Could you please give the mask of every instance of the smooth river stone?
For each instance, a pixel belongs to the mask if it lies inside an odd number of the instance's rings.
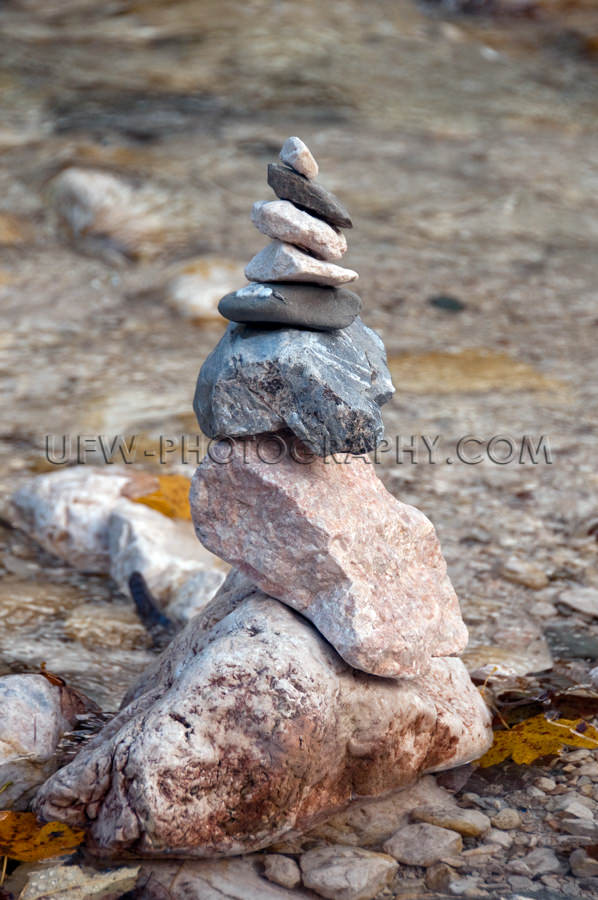
[[[361,457],[315,458],[306,461],[305,451],[280,436],[266,435],[234,442],[217,444],[196,469],[190,492],[191,512],[197,535],[204,546],[239,569],[268,594],[293,607],[311,621],[350,666],[380,677],[417,676],[429,670],[433,657],[456,655],[466,647],[467,632],[433,525],[421,511],[399,501],[385,489],[369,459]]]
[[[272,238],[298,246],[325,260],[340,259],[347,250],[347,242],[344,236],[325,222],[299,209],[287,200],[254,202],[251,215],[252,221],[261,232]]]
[[[218,308],[221,315],[230,320],[241,323],[272,323],[330,331],[348,327],[360,312],[362,303],[360,297],[349,289],[288,283],[252,283],[221,298]]]
[[[112,855],[128,850],[137,855],[176,857],[232,856],[265,848],[295,829],[304,830],[348,805],[354,797],[377,796],[414,782],[421,773],[461,765],[482,755],[492,740],[489,712],[459,659],[435,659],[427,676],[396,681],[367,676],[350,668],[307,620],[235,575],[230,578],[205,611],[193,619],[158,659],[149,666],[125,699],[121,712],[82,748],[73,761],[48,780],[36,797],[36,814],[87,829],[90,849]]]
[[[358,274],[352,270],[344,268],[333,263],[319,260],[288,243],[274,240],[248,263],[245,269],[246,278],[251,281],[298,281],[335,286],[353,281],[358,278]]]
[[[194,409],[202,432],[210,438],[251,435],[288,427],[316,454],[323,456],[336,452],[363,453],[374,449],[383,438],[384,431],[380,406],[391,398],[394,390],[387,367],[384,346],[377,334],[365,326],[358,316],[347,328],[332,332],[231,324],[200,370],[194,400]]]
[[[319,170],[318,164],[306,144],[298,137],[292,136],[285,141],[279,155],[280,160],[285,164],[308,179],[313,179],[317,177]]]
[[[349,213],[333,193],[327,190],[320,184],[310,181],[301,175],[284,166],[276,164],[268,164],[268,183],[280,199],[291,201],[297,206],[339,227],[352,228],[352,222]]]

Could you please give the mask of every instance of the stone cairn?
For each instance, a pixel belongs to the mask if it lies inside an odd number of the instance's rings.
[[[91,845],[108,852],[205,857],[256,851],[315,825],[357,797],[374,797],[413,783],[419,775],[462,764],[480,756],[491,743],[490,714],[458,657],[468,637],[434,529],[424,514],[387,493],[366,456],[384,437],[380,408],[394,393],[382,342],[360,319],[361,298],[342,286],[358,276],[335,263],[347,249],[341,229],[353,224],[338,199],[314,180],[319,168],[306,145],[294,136],[284,143],[278,164],[268,166],[268,181],[279,199],[253,205],[252,220],[272,241],[245,268],[250,284],[221,299],[219,309],[232,322],[199,373],[194,406],[203,433],[217,440],[194,474],[190,495],[193,520],[201,543],[234,566],[218,593],[129,691],[116,718],[39,791],[37,813],[88,828]]]

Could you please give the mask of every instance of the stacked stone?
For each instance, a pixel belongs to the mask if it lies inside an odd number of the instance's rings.
[[[358,276],[330,261],[344,254],[347,243],[337,227],[351,227],[351,218],[336,198],[313,180],[318,170],[310,151],[297,137],[284,144],[281,165],[269,166],[268,179],[280,200],[254,205],[253,221],[273,242],[250,262],[245,273],[256,281],[222,299],[220,310],[233,321],[200,371],[194,405],[202,431],[217,440],[194,474],[190,496],[192,516],[199,541],[234,567],[215,597],[132,688],[118,717],[38,794],[37,813],[91,828],[92,845],[150,855],[191,856],[231,855],[262,849],[294,831],[306,829],[361,796],[377,796],[411,783],[421,774],[462,764],[483,754],[491,741],[490,717],[461,660],[454,658],[466,645],[467,634],[433,526],[420,511],[397,500],[384,487],[364,453],[375,448],[384,435],[380,407],[394,393],[381,339],[359,319],[360,298],[340,285]]]

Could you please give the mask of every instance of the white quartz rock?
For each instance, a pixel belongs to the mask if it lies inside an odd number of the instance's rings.
[[[280,160],[300,174],[311,180],[317,177],[319,170],[318,164],[306,144],[299,138],[295,136],[291,136],[284,143],[279,156]]]

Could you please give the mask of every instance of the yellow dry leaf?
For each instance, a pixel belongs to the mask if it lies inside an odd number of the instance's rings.
[[[0,856],[6,856],[23,862],[34,862],[68,853],[81,844],[85,836],[85,831],[71,829],[68,825],[56,821],[44,824],[40,823],[31,812],[0,811]]]
[[[190,520],[191,516],[189,502],[189,481],[184,475],[171,474],[157,476],[159,487],[155,492],[134,498],[134,502],[142,503],[171,518],[176,518]]]
[[[562,719],[551,720],[540,714],[524,721],[508,730],[495,731],[493,745],[477,763],[482,767],[488,767],[499,763],[510,757],[518,764],[530,764],[538,758],[559,753],[563,746],[593,749],[598,749],[598,729],[586,724],[583,719],[574,720]],[[583,733],[577,729],[582,725],[584,726]]]

